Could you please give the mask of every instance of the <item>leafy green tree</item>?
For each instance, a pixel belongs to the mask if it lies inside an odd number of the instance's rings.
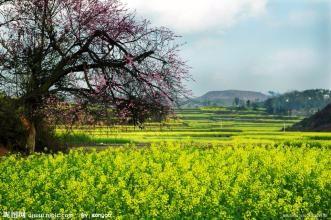
[[[239,97],[235,97],[234,100],[234,104],[237,108],[239,106],[240,102],[240,98]]]
[[[246,102],[246,107],[249,108],[251,107],[251,102],[252,101],[248,100]]]

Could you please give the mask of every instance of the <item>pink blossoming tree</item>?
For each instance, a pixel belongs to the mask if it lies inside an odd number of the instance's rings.
[[[145,115],[171,108],[178,97],[186,92],[182,82],[189,77],[187,67],[178,55],[179,46],[176,42],[176,36],[168,29],[151,27],[148,21],[139,19],[122,4],[116,0],[2,0],[0,7],[0,90],[10,96],[16,98],[18,104],[24,111],[24,121],[28,128],[27,145],[30,152],[34,151],[39,128],[46,116],[42,110],[45,104],[49,104],[49,97],[60,96],[65,97],[69,100],[80,100],[76,103],[98,103],[115,109],[123,117]]]

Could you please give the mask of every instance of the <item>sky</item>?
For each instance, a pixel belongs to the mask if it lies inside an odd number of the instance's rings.
[[[190,72],[194,80],[187,83],[187,87],[192,90],[194,96],[199,96],[209,91],[215,91],[233,89],[259,91],[265,93],[269,91],[284,92],[295,90],[322,88],[331,89],[331,0],[166,0],[124,0],[130,8],[136,10],[137,15],[151,20],[153,26],[166,26],[181,36],[180,41],[186,44],[181,49],[181,55],[191,68]]]

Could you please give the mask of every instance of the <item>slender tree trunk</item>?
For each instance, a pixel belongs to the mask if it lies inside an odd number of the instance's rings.
[[[36,130],[35,123],[31,120],[27,119],[25,116],[21,116],[21,120],[23,125],[27,132],[26,145],[27,150],[28,148],[29,153],[33,153],[35,151],[36,139]]]
[[[31,153],[35,152],[36,138],[36,128],[34,123],[33,121],[30,125],[30,129],[28,131],[27,141],[26,146],[29,151],[29,153]]]

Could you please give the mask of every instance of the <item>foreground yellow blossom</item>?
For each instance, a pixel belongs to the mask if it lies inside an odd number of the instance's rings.
[[[96,152],[86,152],[82,150],[71,151],[68,155],[58,154],[53,157],[48,155],[35,155],[25,158],[10,156],[0,160],[0,213],[11,211],[24,211],[28,213],[69,213],[78,215],[82,213],[110,213],[115,218],[132,218],[136,217],[147,218],[181,218],[185,217],[206,218],[230,218],[237,219],[297,217],[304,218],[331,216],[331,150],[327,148],[315,148],[291,146],[261,146],[255,145],[239,146],[215,146],[211,147],[191,146],[171,143],[154,145],[147,148],[126,147]]]

